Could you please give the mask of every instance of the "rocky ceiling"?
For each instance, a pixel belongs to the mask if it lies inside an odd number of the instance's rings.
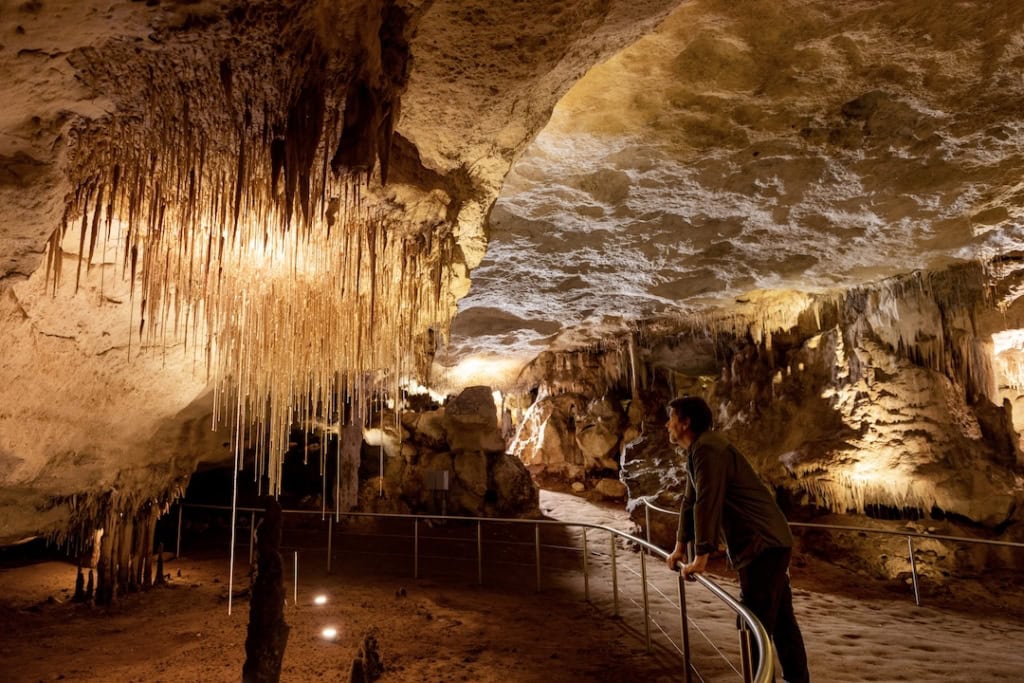
[[[1024,201],[1024,5],[1016,2],[696,2],[684,3],[653,32],[590,71],[561,99],[546,127],[516,161],[492,213],[490,246],[454,324],[454,346],[461,353],[534,356],[539,348],[595,341],[635,317],[699,314],[748,299],[752,290],[834,291],[917,269],[942,268],[957,260],[987,259],[1022,247],[1022,205]]]
[[[1013,2],[688,2],[664,0],[296,0],[291,2],[7,0],[0,8],[0,349],[0,543],[59,528],[80,502],[99,496],[170,497],[200,457],[247,436],[281,438],[289,420],[317,417],[293,406],[368,391],[361,377],[392,387],[405,375],[425,376],[434,348],[449,382],[504,381],[541,348],[592,341],[639,317],[700,315],[740,300],[756,319],[757,290],[826,291],[926,267],[1017,250],[1020,236],[1024,8]]]

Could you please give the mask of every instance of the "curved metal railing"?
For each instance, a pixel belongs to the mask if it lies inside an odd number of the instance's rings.
[[[1020,548],[1024,548],[1024,543],[971,538],[937,534],[925,534],[917,532],[901,531],[842,525],[834,525],[811,523],[789,522],[789,526],[795,528],[815,528],[836,531],[849,531],[906,537],[914,591],[915,603],[920,606],[920,595],[917,570],[914,554],[913,538],[924,538],[932,540],[942,540],[956,542]],[[649,511],[653,509],[658,512],[679,516],[679,511],[664,508],[656,505],[641,497],[640,501],[645,507],[645,529],[647,540],[650,541],[650,522]]]
[[[641,581],[643,591],[644,631],[648,652],[651,648],[650,626],[652,622],[650,613],[647,571],[647,554],[667,561],[668,553],[646,539],[600,524],[554,520],[467,517],[448,515],[423,515],[357,512],[340,513],[332,511],[282,510],[284,514],[319,515],[328,521],[327,544],[327,570],[331,568],[331,548],[334,521],[343,517],[403,520],[413,520],[413,576],[419,579],[419,526],[421,521],[437,520],[478,523],[476,536],[478,583],[483,583],[482,524],[534,525],[537,591],[541,590],[540,533],[541,525],[582,530],[584,589],[589,602],[588,544],[587,529],[608,532],[611,538],[610,553],[612,574],[614,614],[618,617],[619,609],[616,551],[616,538],[640,547]],[[742,677],[746,683],[768,683],[774,680],[774,648],[764,627],[752,612],[711,579],[701,575],[695,575],[696,582],[738,615]],[[679,605],[672,605],[679,608],[681,643],[678,647],[663,630],[683,659],[685,680],[689,683],[695,670],[691,662],[685,583],[681,573],[677,571]],[[232,507],[200,504],[179,504],[176,556],[180,556],[183,507],[232,511]],[[264,510],[248,507],[236,507],[233,514],[244,511],[251,514],[249,559],[251,564],[256,515]],[[232,569],[229,573],[228,608],[230,615],[233,577],[234,547],[232,543],[231,552]],[[760,655],[756,670],[752,665],[751,637]],[[295,554],[295,594],[297,599],[298,558]]]

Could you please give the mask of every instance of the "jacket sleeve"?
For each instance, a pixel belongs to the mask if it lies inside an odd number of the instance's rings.
[[[680,504],[679,519],[677,534],[677,542],[684,544],[693,540],[694,536],[693,517],[694,490],[688,474],[684,483],[686,484],[683,497]]]
[[[695,555],[707,554],[716,550],[718,546],[727,482],[726,472],[727,460],[705,443],[697,447],[690,456],[694,481],[695,495],[692,510],[694,527]]]

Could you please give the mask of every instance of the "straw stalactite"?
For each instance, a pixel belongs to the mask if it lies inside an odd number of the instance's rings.
[[[107,49],[103,58],[84,50],[72,59],[86,82],[101,82],[124,94],[116,115],[77,131],[72,144],[74,186],[61,227],[51,238],[47,272],[55,292],[61,282],[62,249],[72,242],[80,254],[75,284],[114,247],[122,274],[131,284],[131,354],[161,352],[176,343],[206,371],[215,389],[215,422],[230,426],[238,449],[248,440],[265,440],[257,466],[275,494],[291,423],[298,421],[340,422],[344,404],[370,405],[369,395],[396,394],[400,378],[426,373],[422,341],[447,328],[455,306],[449,292],[454,218],[423,225],[401,218],[401,211],[379,199],[408,70],[409,17],[391,0],[374,0],[361,7],[375,27],[344,39],[344,16],[325,28],[328,10],[259,2],[229,22],[266,26],[263,38],[229,51],[204,52],[200,41],[145,57],[135,45],[123,45],[144,68],[120,72],[116,45]],[[226,23],[208,29],[211,39],[227,28]]]

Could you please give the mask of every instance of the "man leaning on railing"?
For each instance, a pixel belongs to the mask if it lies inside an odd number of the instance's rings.
[[[720,434],[712,430],[712,412],[700,397],[680,397],[669,402],[667,429],[671,443],[688,449],[687,486],[681,506],[677,542],[667,561],[670,569],[677,571],[679,563],[685,579],[705,571],[709,553],[716,549],[720,539],[724,539],[731,563],[739,575],[742,601],[759,619],[777,647],[785,681],[792,683],[806,683],[809,677],[803,639],[793,611],[788,571],[793,541],[787,521],[772,496],[743,455]],[[685,564],[685,544],[691,541],[695,544],[695,559]],[[753,654],[755,670],[759,657],[755,644]]]

